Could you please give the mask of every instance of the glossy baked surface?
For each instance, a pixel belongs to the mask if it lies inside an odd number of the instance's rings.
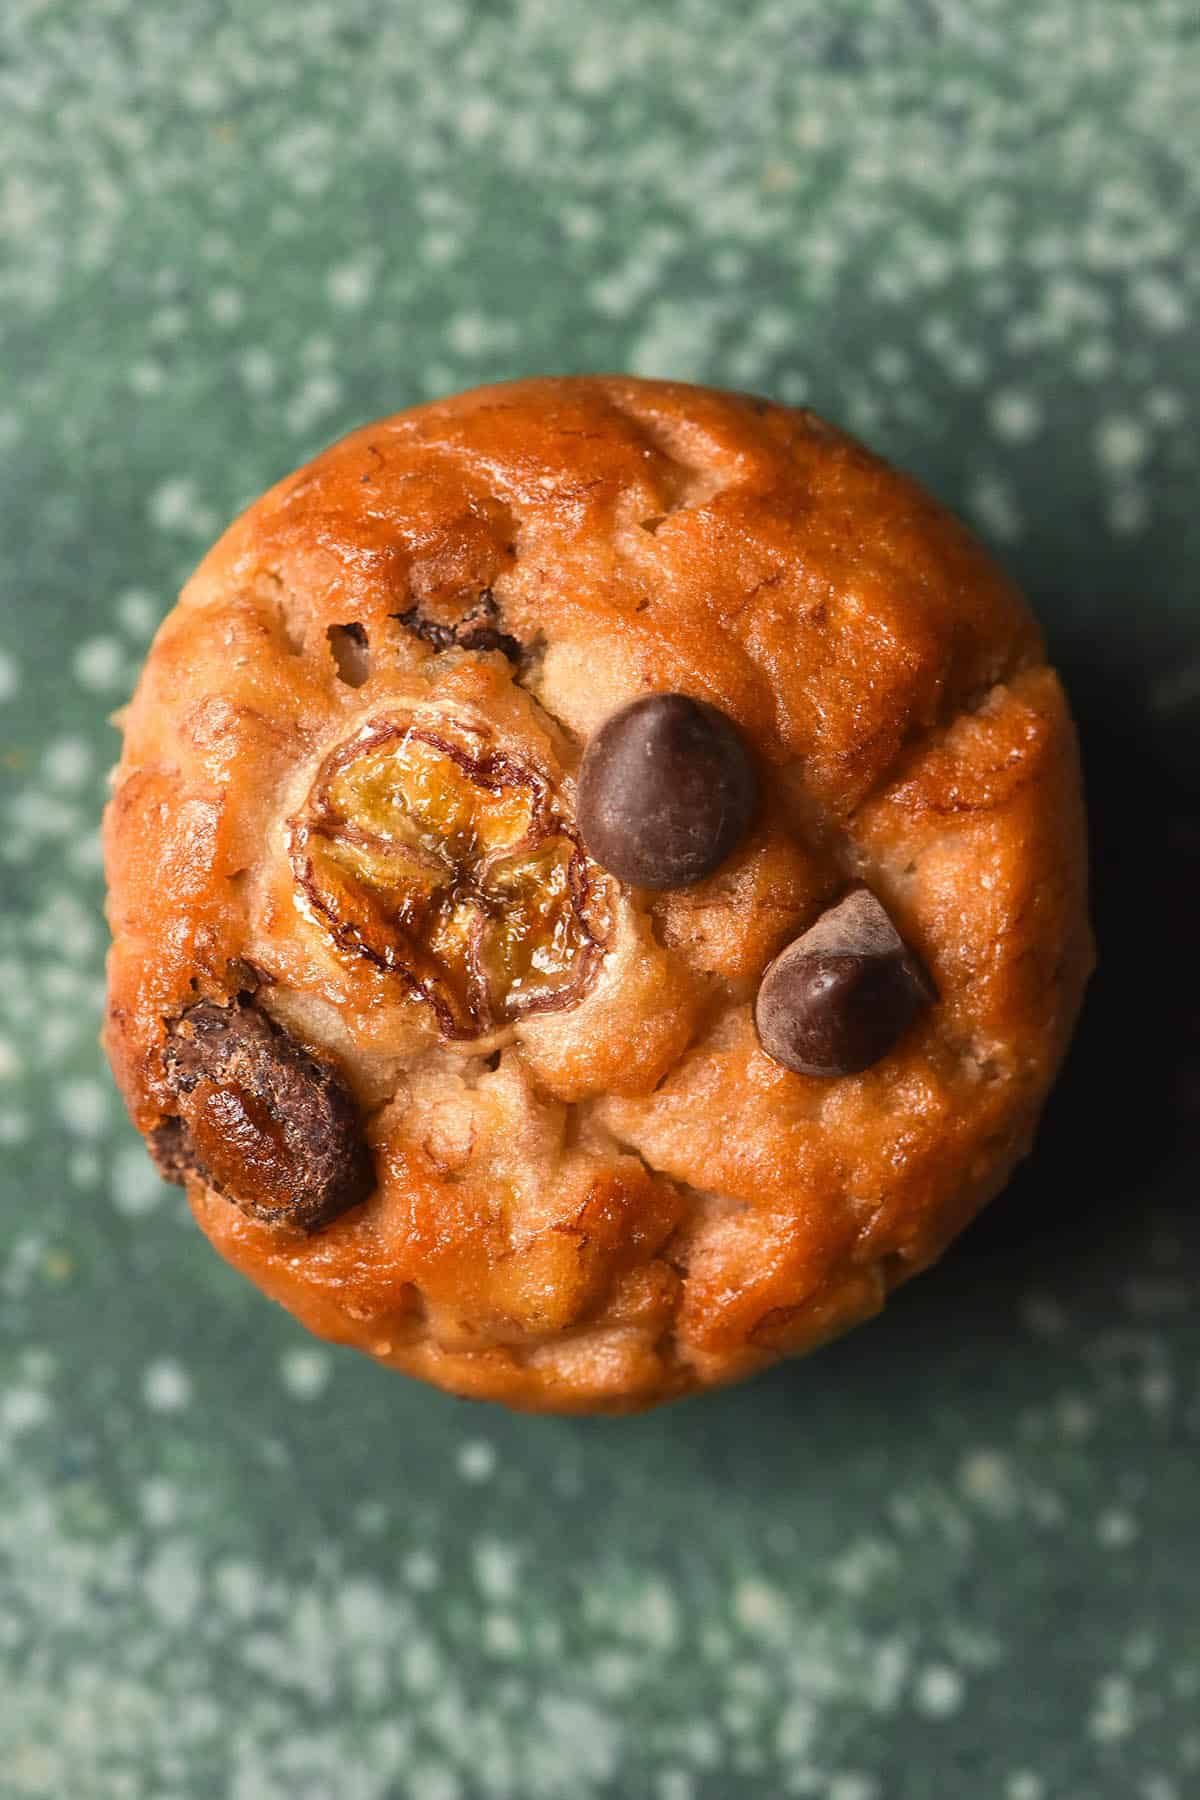
[[[964,529],[906,478],[810,413],[679,384],[582,377],[486,388],[368,425],[286,479],[236,523],[203,562],[156,639],[129,710],[105,835],[113,948],[107,1047],[136,1122],[193,1143],[192,1207],[218,1249],[317,1332],[461,1393],[549,1411],[630,1410],[734,1379],[825,1340],[880,1309],[888,1290],[933,1259],[1025,1153],[1092,966],[1075,737],[1059,686],[1020,596]],[[589,857],[573,804],[582,751],[631,701],[677,692],[720,708],[757,767],[757,787],[710,874],[662,889],[619,881]],[[753,1006],[767,964],[857,882],[867,884],[931,974],[938,1000],[866,1068],[831,1079],[788,1071],[761,1048]],[[177,1024],[198,1001],[258,1024],[244,1081],[223,1052],[181,1092]],[[374,1191],[314,1192],[309,1164],[353,1151],[313,1084],[345,1083],[374,1160]],[[332,1071],[299,1084],[296,1043]],[[267,1052],[286,1060],[286,1081],[262,1074]]]

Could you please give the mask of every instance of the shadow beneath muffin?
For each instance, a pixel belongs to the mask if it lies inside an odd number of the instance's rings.
[[[1022,1273],[1061,1264],[1117,1246],[1150,1199],[1156,1211],[1195,1214],[1195,1180],[1186,1178],[1185,1159],[1200,1143],[1200,1027],[1194,937],[1200,882],[1200,690],[1192,702],[1155,715],[1132,685],[1102,666],[1067,662],[1063,671],[1079,725],[1091,829],[1092,901],[1099,960],[1070,1055],[1048,1106],[1033,1153],[1001,1197],[954,1251],[946,1271],[956,1284],[1012,1261]]]

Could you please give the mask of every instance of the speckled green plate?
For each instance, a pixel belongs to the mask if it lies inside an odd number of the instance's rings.
[[[0,1794],[66,1800],[722,1800],[749,1795],[875,1800],[1186,1800],[1200,1794],[1200,1061],[1194,940],[1200,857],[1200,516],[1194,408],[1200,364],[1200,43],[1192,0],[404,0],[3,0],[0,49]],[[1034,1161],[953,1256],[857,1337],[742,1390],[628,1424],[534,1421],[461,1405],[311,1341],[213,1257],[126,1127],[96,1048],[103,946],[96,822],[115,739],[104,717],[127,693],[153,627],[209,538],[243,501],[347,426],[435,392],[512,373],[608,367],[698,378],[810,401],[915,469],[994,541],[1040,606],[1080,711],[1096,826],[1102,971]]]

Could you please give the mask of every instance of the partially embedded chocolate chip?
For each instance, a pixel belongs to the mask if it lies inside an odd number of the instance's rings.
[[[609,718],[589,743],[579,777],[576,818],[588,852],[597,863],[630,885],[667,890],[694,883],[715,871],[749,828],[757,803],[757,781],[749,750],[731,721],[715,707],[680,693],[651,695],[631,703]]]
[[[883,1059],[922,1012],[939,998],[928,972],[901,939],[884,907],[866,887],[853,890],[783,951],[765,971],[756,1002],[755,1019],[761,1046],[774,1061],[799,1074],[833,1078],[858,1073]]]
[[[190,1172],[196,1174],[252,1216],[312,1232],[366,1198],[375,1183],[372,1160],[351,1094],[333,1064],[309,1051],[243,995],[227,1004],[199,1001],[169,1023],[163,1058],[166,1080],[176,1097],[179,1113],[163,1120],[150,1135],[149,1146],[165,1178],[182,1183]]]

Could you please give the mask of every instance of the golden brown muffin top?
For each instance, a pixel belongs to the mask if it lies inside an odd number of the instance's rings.
[[[106,834],[113,944],[108,1049],[134,1120],[188,1183],[196,1215],[220,1251],[318,1331],[457,1390],[538,1408],[620,1410],[738,1376],[874,1311],[888,1287],[934,1257],[1022,1155],[1067,1039],[1089,966],[1082,822],[1073,730],[1022,599],[962,526],[906,478],[815,417],[749,397],[626,377],[520,381],[416,409],[353,434],[266,494],[214,546],[161,629],[130,709]],[[685,693],[722,710],[752,750],[761,795],[752,827],[713,875],[667,892],[629,887],[589,858],[574,817],[583,749],[619,707],[656,693]],[[864,882],[933,979],[938,997],[888,1055],[861,1073],[828,1080],[791,1072],[763,1051],[753,1006],[767,964],[849,890]]]

